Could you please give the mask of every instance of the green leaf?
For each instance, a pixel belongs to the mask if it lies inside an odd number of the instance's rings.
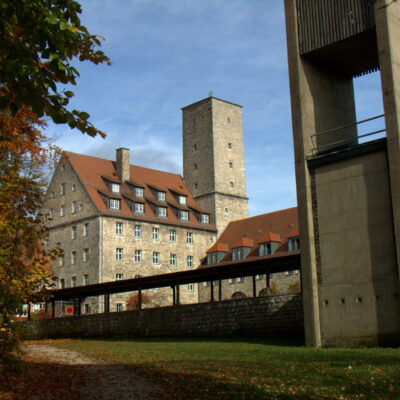
[[[68,98],[72,98],[74,95],[75,94],[71,91],[66,91],[64,92],[65,96],[67,96]]]

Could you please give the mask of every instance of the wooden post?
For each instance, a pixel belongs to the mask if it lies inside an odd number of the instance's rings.
[[[180,288],[179,283],[176,287],[176,305],[180,305]]]
[[[175,286],[176,285],[172,286],[173,294],[173,306],[177,305],[176,304],[176,290]]]
[[[212,303],[214,300],[214,291],[213,280],[211,280],[210,283],[210,289],[211,293],[210,300]]]
[[[222,301],[222,281],[223,280],[219,279],[218,292],[218,297],[219,301]]]
[[[104,296],[104,313],[109,313],[110,309],[109,294],[110,293],[105,293]]]
[[[266,273],[266,288],[270,289],[268,288],[270,288],[270,275],[268,271]]]
[[[80,297],[78,297],[77,308],[77,315],[81,315],[81,306],[82,298]]]
[[[31,303],[28,303],[27,306],[27,317],[29,321],[31,318]]]
[[[140,287],[138,290],[138,309],[142,309],[142,291]]]
[[[256,287],[256,276],[254,275],[252,276],[253,290],[253,297],[255,298],[257,296]]]
[[[52,319],[56,318],[55,317],[55,301],[56,300],[52,299]]]
[[[47,320],[48,314],[48,303],[46,300],[45,305],[45,317]]]

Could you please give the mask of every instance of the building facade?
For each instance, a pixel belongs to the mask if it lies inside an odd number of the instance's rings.
[[[207,251],[207,257],[199,268],[203,268],[207,266],[226,265],[232,265],[236,263],[251,262],[255,260],[266,260],[271,257],[299,251],[300,246],[298,226],[297,207],[287,209],[230,222],[218,239]],[[264,296],[300,292],[300,272],[296,267],[291,270],[272,274],[256,275],[254,280],[256,296]],[[249,297],[253,297],[253,277],[238,277],[238,278],[221,280],[222,300]],[[213,298],[219,298],[219,281],[212,282],[199,283],[199,302],[205,302],[211,299],[211,289],[213,293]]]
[[[211,222],[216,226],[218,234],[222,233],[229,222],[237,219],[248,218],[248,199],[246,195],[242,118],[242,106],[213,97],[208,98],[182,108],[183,148],[183,174],[185,183],[188,189],[193,195],[197,203],[203,208],[210,211]]]

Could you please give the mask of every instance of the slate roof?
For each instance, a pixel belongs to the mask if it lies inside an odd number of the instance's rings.
[[[201,224],[192,210],[202,210],[202,213],[209,213],[201,209],[185,185],[181,176],[177,174],[146,168],[130,164],[130,180],[121,184],[121,193],[117,194],[110,191],[106,181],[117,183],[121,182],[116,173],[116,162],[109,160],[65,151],[63,155],[65,161],[69,162],[76,173],[98,211],[104,215],[163,224],[169,224],[211,231],[216,231],[215,225]],[[179,193],[187,196],[187,207],[181,205],[179,209],[189,210],[189,221],[181,221],[176,214],[178,207],[172,207],[177,204],[173,193]],[[121,200],[120,210],[110,210],[104,200],[104,196]],[[134,214],[128,201],[135,202],[145,203],[145,215]],[[155,204],[168,208],[168,217],[158,218],[153,208]],[[156,189],[166,192],[166,203],[158,201],[151,189]],[[144,198],[136,198],[133,188],[135,186],[144,188]]]
[[[286,209],[230,222],[223,233],[219,237],[217,241],[206,253],[217,251],[212,249],[219,248],[219,244],[223,244],[226,249],[227,253],[219,264],[232,263],[232,249],[238,247],[249,247],[251,242],[251,249],[245,260],[250,261],[256,259],[261,259],[258,255],[258,247],[260,243],[264,243],[271,241],[279,243],[278,247],[272,255],[275,256],[288,254],[288,238],[297,236],[299,235],[298,226],[298,218],[297,207]],[[267,258],[272,256],[262,256]]]

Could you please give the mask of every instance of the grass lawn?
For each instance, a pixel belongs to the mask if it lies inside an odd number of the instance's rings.
[[[386,399],[400,399],[400,349],[378,348],[350,349],[324,349],[306,348],[302,346],[280,344],[259,340],[171,340],[153,339],[135,340],[62,340],[49,342],[53,345],[75,350],[106,361],[110,363],[126,364],[152,380],[163,383],[166,389],[166,397],[191,400],[200,399]]]

